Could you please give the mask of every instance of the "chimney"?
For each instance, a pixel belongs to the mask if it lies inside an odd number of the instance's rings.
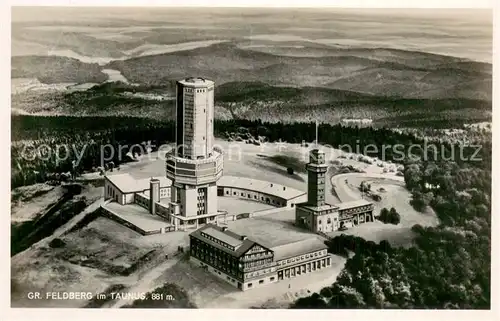
[[[151,214],[155,214],[156,210],[156,206],[155,205],[160,199],[160,183],[159,179],[151,178],[150,183],[150,204],[149,209]]]
[[[243,235],[241,236],[240,237],[241,240],[246,240],[247,238],[247,236],[245,235]]]

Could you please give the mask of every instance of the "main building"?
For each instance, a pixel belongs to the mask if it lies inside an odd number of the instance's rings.
[[[170,217],[171,223],[178,226],[203,224],[216,221],[218,215],[217,202],[217,188],[216,184],[223,172],[223,155],[221,150],[214,147],[213,125],[214,115],[214,82],[203,78],[189,78],[177,82],[176,91],[176,120],[175,137],[176,145],[174,149],[167,154],[166,167],[166,175],[172,182],[171,190]]]

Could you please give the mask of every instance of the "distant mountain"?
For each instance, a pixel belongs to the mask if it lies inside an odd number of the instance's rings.
[[[216,117],[220,119],[239,118],[292,122],[298,120],[319,120],[334,123],[346,118],[370,118],[376,123],[394,126],[404,124],[422,124],[434,121],[457,124],[491,120],[491,88],[492,84],[491,65],[447,56],[388,49],[337,49],[317,47],[316,49],[330,52],[330,56],[314,57],[291,57],[238,48],[234,43],[220,43],[206,47],[112,62],[105,66],[82,63],[75,59],[56,57],[13,57],[13,77],[33,77],[46,82],[102,82],[108,78],[100,71],[105,68],[118,70],[130,81],[140,86],[121,83],[103,83],[84,91],[40,92],[26,92],[12,95],[12,108],[18,112],[73,115],[94,115],[109,116],[124,115],[165,119],[173,119],[175,80],[192,75],[201,76],[216,80]]]
[[[281,56],[254,50],[242,49],[231,43],[223,43],[201,48],[158,55],[134,58],[122,61],[113,61],[105,67],[120,70],[124,76],[132,82],[148,84],[160,84],[191,75],[199,75],[215,80],[218,86],[228,82],[239,82],[256,81],[278,86],[305,87],[319,87],[360,92],[373,95],[406,98],[473,98],[491,100],[491,65],[447,56],[391,49],[318,49],[329,52],[330,56],[314,57],[301,57]]]
[[[37,78],[40,82],[49,84],[56,83],[83,83],[102,82],[108,79],[108,76],[102,72],[102,68],[97,64],[84,63],[76,59],[57,56],[17,56],[11,58],[11,78]]]

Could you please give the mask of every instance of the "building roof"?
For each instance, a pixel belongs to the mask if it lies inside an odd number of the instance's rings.
[[[146,209],[136,204],[130,204],[122,205],[116,202],[110,202],[101,206],[108,211],[109,211],[119,218],[137,227],[146,232],[156,231],[163,227],[171,226],[171,224],[163,219],[157,215],[153,215]]]
[[[329,248],[318,238],[314,237],[315,238],[311,238],[299,241],[278,246],[271,248],[274,252],[274,257],[275,261],[297,256]]]
[[[214,82],[210,80],[200,77],[189,77],[179,81],[177,82],[180,83],[185,86],[190,87],[210,87],[214,85]]]
[[[151,177],[139,179],[134,178],[134,177],[127,173],[121,174],[106,175],[105,178],[118,188],[122,193],[128,193],[141,192],[150,188],[150,183]],[[162,176],[152,178],[160,181],[160,188],[167,187],[171,186],[171,181],[167,178]]]
[[[372,202],[362,199],[358,199],[360,200],[357,200],[346,202],[335,204],[337,205],[339,210],[344,210],[346,209],[359,207],[361,206],[372,205]]]
[[[302,203],[296,204],[296,207],[299,207],[309,209],[313,211],[317,211],[318,212],[328,210],[338,210],[338,206],[336,205],[327,204],[327,203],[321,206],[316,206],[310,205],[306,202],[304,203]]]
[[[257,244],[262,247],[266,248],[265,247],[247,238],[243,239],[242,235],[237,234],[228,230],[224,230],[222,227],[212,224],[207,224],[190,234],[192,236],[219,249],[236,257],[240,257],[255,245]],[[216,239],[235,247],[235,249],[233,250],[211,240],[205,237],[204,234],[208,235]]]
[[[305,194],[307,192],[302,191],[286,186],[278,184],[272,182],[259,180],[245,177],[227,176],[223,175],[217,183],[218,186],[231,187],[250,190],[260,192],[271,195],[273,195],[289,200]]]
[[[226,233],[230,231],[224,231],[217,229],[213,227],[209,227],[203,230],[204,233],[213,237],[232,246],[236,248],[240,246],[243,242],[242,238],[236,234],[231,232],[229,233]]]

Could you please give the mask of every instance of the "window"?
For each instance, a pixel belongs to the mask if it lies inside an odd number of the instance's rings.
[[[252,283],[248,283],[247,287],[248,285],[248,288],[250,288],[252,287]]]
[[[261,280],[260,279],[259,284],[263,284],[264,282],[264,280]]]
[[[275,277],[270,277],[270,281],[274,281],[275,279]]]
[[[331,224],[331,220],[329,217],[327,220],[327,224]]]
[[[323,222],[320,220],[317,222],[320,224]]]
[[[229,191],[226,191],[226,195],[229,194]]]
[[[236,192],[233,192],[233,195],[236,195]]]

